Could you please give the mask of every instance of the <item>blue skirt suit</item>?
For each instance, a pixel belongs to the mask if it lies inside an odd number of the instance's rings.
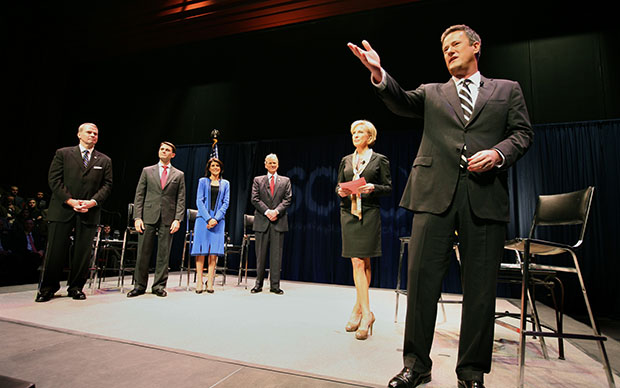
[[[221,178],[214,210],[210,209],[211,205],[211,179],[204,177],[199,180],[196,202],[198,211],[194,229],[194,238],[191,250],[191,256],[215,255],[224,256],[225,231],[225,215],[229,205],[229,181]],[[214,227],[208,230],[207,223],[211,218],[215,219],[219,223]]]

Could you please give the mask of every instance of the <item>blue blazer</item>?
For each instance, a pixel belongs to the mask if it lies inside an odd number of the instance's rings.
[[[207,222],[213,217],[219,224],[224,218],[229,205],[229,188],[230,184],[228,180],[222,179],[220,181],[220,186],[214,211],[210,209],[211,197],[211,179],[204,177],[199,179],[199,185],[197,193],[196,201],[198,212],[197,217],[202,217]]]

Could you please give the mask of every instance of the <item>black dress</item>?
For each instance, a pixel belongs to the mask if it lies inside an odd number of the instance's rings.
[[[351,213],[351,196],[341,197],[341,210],[342,256],[348,258],[355,257],[362,258],[382,256],[381,245],[381,221],[379,196],[390,195],[392,188],[389,161],[384,155],[373,152],[368,164],[360,175],[369,183],[374,184],[375,188],[373,192],[368,194],[362,194],[362,219]],[[353,154],[344,157],[340,163],[338,175],[338,183],[351,181],[354,175],[352,162]]]

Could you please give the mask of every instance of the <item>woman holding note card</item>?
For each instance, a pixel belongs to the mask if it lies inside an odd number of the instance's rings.
[[[355,304],[345,329],[349,332],[355,332],[356,339],[365,340],[371,334],[375,318],[369,307],[368,289],[371,281],[371,273],[370,258],[381,256],[381,225],[379,197],[390,194],[392,189],[389,162],[385,156],[375,152],[370,148],[376,140],[377,132],[373,124],[364,120],[357,120],[351,126],[352,141],[355,148],[354,153],[343,157],[339,167],[337,192],[341,199],[342,256],[351,259],[357,295]]]

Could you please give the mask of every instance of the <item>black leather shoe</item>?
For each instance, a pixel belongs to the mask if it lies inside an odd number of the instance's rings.
[[[167,292],[163,289],[156,289],[158,290],[153,290],[152,293],[159,297],[165,297],[167,296]]]
[[[45,302],[46,302],[52,299],[54,295],[54,293],[48,292],[38,292],[36,298],[35,297],[35,302],[40,302],[38,303]]]
[[[80,290],[69,290],[68,292],[68,296],[75,300],[84,300],[86,299],[86,295]]]
[[[484,388],[484,385],[482,380],[464,380],[458,379],[458,388]]]
[[[253,294],[262,292],[262,287],[260,287],[256,286],[252,288],[250,292]]]
[[[392,378],[388,384],[388,387],[393,388],[413,388],[431,381],[431,372],[420,373],[416,372],[409,368],[405,367],[396,375]]]
[[[280,295],[284,294],[284,291],[282,289],[278,288],[276,289],[270,289],[271,294],[272,293],[276,293],[274,294]]]
[[[133,289],[127,293],[127,297],[135,297],[141,295],[142,295],[146,292],[143,290]]]

